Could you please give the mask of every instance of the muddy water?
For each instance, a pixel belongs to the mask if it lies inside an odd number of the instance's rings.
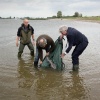
[[[16,33],[18,28],[22,22],[21,20],[0,20],[0,100],[100,100],[100,24],[96,23],[86,22],[77,21],[59,20],[54,20],[34,21],[30,21],[30,24],[34,27],[35,31],[35,38],[36,38],[41,34],[49,34],[55,41],[59,35],[58,29],[60,25],[64,24],[69,26],[74,27],[79,30],[87,36],[89,40],[89,44],[87,48],[84,52],[80,57],[80,68],[78,73],[72,71],[71,57],[72,49],[70,52],[64,59],[64,63],[66,64],[65,70],[61,72],[55,71],[51,69],[49,70],[40,69],[38,70],[34,69],[33,64],[33,60],[34,60],[30,55],[28,48],[26,46],[24,52],[21,59],[17,59],[17,55],[18,49],[15,45],[15,43]],[[66,42],[67,41],[64,41],[64,47]]]

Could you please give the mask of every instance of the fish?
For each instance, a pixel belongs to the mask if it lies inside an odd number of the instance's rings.
[[[48,58],[50,57],[46,57],[47,60],[50,64],[53,69],[56,69],[56,65],[52,62],[53,61]]]

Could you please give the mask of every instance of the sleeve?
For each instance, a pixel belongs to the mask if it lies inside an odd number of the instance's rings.
[[[34,29],[31,25],[32,35],[34,34]]]
[[[19,38],[21,35],[21,28],[18,28],[17,35]]]
[[[51,46],[51,47],[48,52],[52,53],[51,52],[55,49],[55,44],[53,40],[52,39],[51,37],[49,41]]]
[[[42,62],[43,59],[43,53],[42,49],[38,48],[39,58]]]
[[[43,53],[42,48],[39,47],[37,43],[36,42],[36,46],[38,51],[38,56],[41,61],[43,60]]]
[[[70,53],[69,52],[71,49],[73,45],[74,39],[75,38],[71,35],[67,37],[69,45],[67,49],[66,48],[66,53]]]

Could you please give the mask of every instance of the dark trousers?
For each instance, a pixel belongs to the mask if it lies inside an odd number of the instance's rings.
[[[31,55],[34,56],[34,48],[31,42],[27,44],[24,44],[20,43],[18,55],[19,58],[23,52],[25,46],[27,45],[31,52]]]
[[[39,59],[39,55],[37,47],[36,48],[36,53],[34,61],[35,64],[38,64]]]
[[[86,41],[83,42],[76,46],[72,54],[72,61],[73,65],[79,64],[79,57],[85,49],[87,47],[88,43],[89,42],[84,42]]]

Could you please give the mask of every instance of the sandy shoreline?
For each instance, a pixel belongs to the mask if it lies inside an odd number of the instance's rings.
[[[50,20],[65,20],[78,21],[88,22],[99,23],[100,25],[100,21],[99,20],[95,20],[83,19],[60,19],[56,18],[58,19],[47,19]]]
[[[88,22],[99,23],[100,25],[100,21],[96,20],[91,20],[79,19],[72,19],[75,21],[81,21]]]
[[[86,19],[82,18],[84,19],[80,18],[65,18],[67,19],[63,18],[53,18],[49,19],[44,19],[47,20],[62,20],[75,21],[81,21],[86,22],[99,23],[100,25],[100,20],[90,19]],[[19,19],[15,19],[13,20],[17,20]],[[43,19],[38,19],[40,20],[41,20]],[[2,19],[5,20],[7,19]],[[36,20],[37,20],[37,19],[33,19]],[[1,18],[0,20],[2,20]]]

